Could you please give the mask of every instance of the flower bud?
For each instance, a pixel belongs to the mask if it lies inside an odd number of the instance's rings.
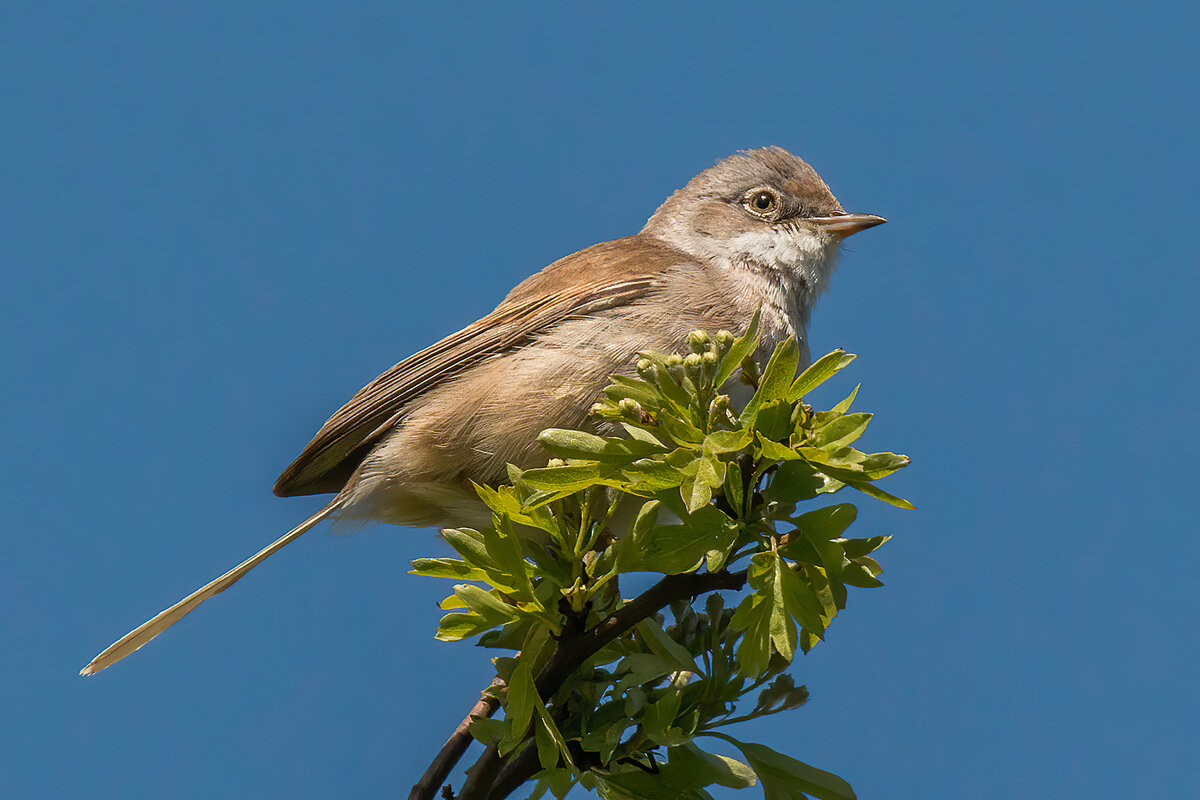
[[[642,379],[652,383],[657,382],[657,375],[652,361],[646,358],[638,359],[636,366],[637,373]]]
[[[708,333],[702,330],[694,330],[689,333],[687,337],[687,345],[696,353],[702,353],[707,349],[710,342],[710,338]]]
[[[635,400],[631,398],[623,398],[618,402],[617,407],[622,416],[634,418],[641,418],[644,412],[641,405]]]

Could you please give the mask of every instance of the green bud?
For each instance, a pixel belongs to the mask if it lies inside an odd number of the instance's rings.
[[[559,467],[566,466],[566,462],[562,459],[556,458],[551,458],[546,465],[549,467]]]
[[[735,339],[734,335],[727,330],[722,329],[718,331],[715,337],[716,342],[720,347],[725,348],[731,346]]]
[[[650,359],[643,358],[638,360],[636,367],[637,372],[642,379],[652,383],[657,382],[657,374],[654,367],[654,363]]]
[[[617,409],[622,416],[640,419],[644,413],[641,405],[635,400],[631,398],[622,398],[617,405]]]
[[[673,353],[666,358],[665,362],[668,367],[679,366],[683,364],[683,357],[677,353]]]
[[[703,353],[701,357],[705,367],[715,367],[719,361],[719,357],[718,353],[712,350],[708,350]]]
[[[702,353],[707,349],[710,342],[710,338],[708,333],[702,330],[694,330],[687,335],[687,345],[696,353]]]
[[[607,409],[607,406],[603,403],[598,402],[592,405],[590,409],[590,414],[596,416],[602,415]]]

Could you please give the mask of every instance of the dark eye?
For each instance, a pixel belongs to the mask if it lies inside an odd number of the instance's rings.
[[[751,195],[748,201],[748,205],[750,209],[759,214],[768,214],[774,211],[778,205],[778,198],[773,192],[766,190],[758,190]]]

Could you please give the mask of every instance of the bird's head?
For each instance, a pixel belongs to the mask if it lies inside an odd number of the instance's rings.
[[[823,291],[842,239],[886,221],[880,216],[846,212],[814,169],[801,159],[777,146],[740,152],[703,171],[665,201],[651,217],[642,231],[697,259],[710,260],[736,267],[742,265],[758,270],[774,270],[803,281],[813,294]]]

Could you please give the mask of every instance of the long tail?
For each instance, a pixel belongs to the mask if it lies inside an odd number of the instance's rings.
[[[262,561],[306,532],[328,516],[336,507],[336,499],[286,534],[253,556],[144,623],[114,643],[94,658],[79,674],[84,676],[93,675],[136,651],[185,616],[206,599],[227,589]]]

